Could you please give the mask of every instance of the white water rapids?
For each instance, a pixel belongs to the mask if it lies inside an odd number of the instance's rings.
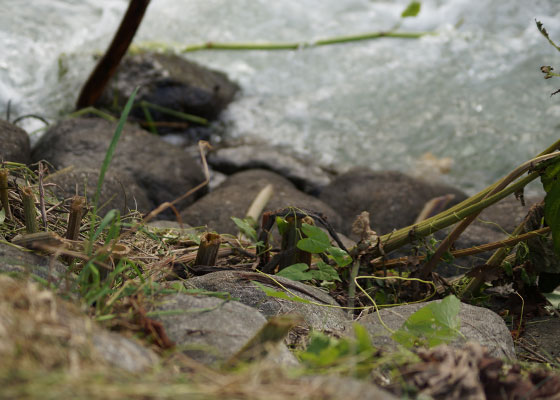
[[[438,158],[450,157],[454,162],[445,180],[469,192],[484,187],[553,143],[560,135],[560,95],[551,98],[549,94],[560,87],[560,78],[545,81],[539,69],[542,64],[560,67],[560,54],[536,31],[535,18],[542,21],[554,40],[560,43],[560,3],[556,0],[423,0],[419,17],[403,19],[400,30],[437,32],[418,40],[384,39],[290,51],[205,51],[187,54],[189,58],[223,71],[242,86],[242,92],[224,116],[229,135],[286,145],[323,163],[341,169],[354,165],[365,165],[375,169],[414,170],[417,160],[428,152]],[[0,114],[3,119],[10,100],[12,117],[29,113],[39,114],[51,120],[71,110],[79,89],[94,65],[92,56],[105,50],[128,4],[123,0],[0,0]],[[408,0],[383,1],[373,0],[152,0],[134,43],[154,41],[186,45],[209,41],[304,41],[390,29],[398,22]],[[24,126],[29,132],[41,126],[38,121],[26,120]]]

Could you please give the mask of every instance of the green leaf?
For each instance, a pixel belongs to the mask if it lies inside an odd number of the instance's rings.
[[[311,270],[310,272],[314,280],[315,279],[325,281],[332,281],[336,280],[341,281],[338,272],[331,266],[323,262],[318,262],[317,265],[318,270]]]
[[[4,223],[5,219],[5,210],[4,208],[0,210],[0,225],[2,225]]]
[[[421,3],[417,1],[412,1],[402,13],[401,16],[402,18],[413,17],[417,16],[420,11],[421,7]]]
[[[555,309],[560,309],[560,293],[559,291],[555,291],[551,293],[542,293],[543,295],[550,303]]]
[[[288,223],[285,218],[283,218],[279,216],[277,216],[275,221],[279,231],[280,235],[284,235],[288,226]]]
[[[279,271],[276,275],[290,279],[296,281],[303,281],[313,279],[313,275],[309,272],[304,272],[309,269],[308,265],[304,263],[297,263],[299,264],[294,264],[283,269]]]
[[[254,242],[258,241],[257,240],[257,234],[255,228],[251,225],[250,221],[253,219],[242,219],[234,217],[231,217],[231,218],[238,228],[241,233],[252,240]]]
[[[330,241],[326,233],[319,228],[312,225],[307,224],[303,223],[301,228],[302,232],[308,237],[302,239],[298,241],[297,246],[300,249],[307,252],[315,254],[321,253],[327,250],[330,246]]]
[[[267,296],[272,297],[283,299],[285,300],[298,302],[306,304],[311,304],[311,302],[305,299],[298,297],[291,296],[284,292],[274,290],[263,285],[258,282],[254,281],[252,281],[252,283],[261,289]]]
[[[544,172],[541,176],[541,180],[543,187],[546,192],[549,192],[552,187],[560,180],[560,157],[559,157],[543,162],[543,165],[547,165],[545,169],[544,167]]]
[[[370,336],[366,329],[358,323],[353,323],[354,333],[357,343],[357,347],[358,353],[360,353],[374,349],[372,345]]]
[[[392,335],[393,340],[408,348],[423,345],[431,347],[444,343],[448,343],[454,340],[459,332],[460,324],[458,316],[460,308],[460,302],[455,296],[450,295],[438,303],[433,303],[420,309],[409,317],[405,322],[401,328]]]
[[[331,258],[336,262],[338,266],[343,267],[351,263],[353,259],[349,256],[347,252],[337,247],[332,246],[326,249],[327,253],[329,253],[330,257]]]

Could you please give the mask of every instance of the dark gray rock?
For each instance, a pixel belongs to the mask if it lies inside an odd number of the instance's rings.
[[[118,111],[122,109],[135,87],[140,86],[135,102],[136,105],[144,101],[176,111],[191,114],[212,120],[217,118],[221,112],[233,99],[239,88],[236,84],[230,81],[224,73],[212,70],[185,59],[177,55],[146,52],[125,57],[97,104],[99,107],[112,109],[116,104]],[[162,134],[174,132],[186,133],[193,142],[199,139],[207,140],[212,132],[208,127],[200,126],[189,122],[187,127],[158,127],[158,132]],[[155,122],[180,122],[185,123],[186,121],[151,108],[150,113]],[[130,115],[145,122],[146,118],[141,107],[135,106]]]
[[[264,292],[251,282],[252,277],[256,280],[263,277],[263,274],[235,271],[220,271],[189,279],[184,282],[185,288],[197,288],[210,291],[227,292],[244,304],[256,308],[268,318],[283,314],[294,313],[299,314],[310,327],[316,330],[340,331],[345,329],[348,318],[345,312],[338,308],[332,308],[311,304],[300,303],[267,296]],[[312,302],[334,306],[339,306],[337,302],[325,292],[318,288],[284,278],[275,276],[276,280],[289,289],[293,294],[287,292],[273,282],[268,283],[258,282],[277,291],[285,292],[290,296],[296,295]]]
[[[51,282],[57,286],[63,283],[65,278],[72,278],[72,276],[68,271],[68,267],[63,264],[52,257],[38,255],[28,250],[24,250],[8,244],[0,243],[0,272],[15,273],[22,276],[34,275],[44,280]]]
[[[164,312],[173,310],[178,312],[164,313],[154,318],[161,321],[169,338],[177,345],[184,349],[185,354],[198,361],[206,364],[210,364],[227,360],[239,351],[260,329],[266,322],[264,316],[255,309],[234,301],[223,300],[215,297],[203,297],[180,294],[163,297],[155,310]],[[278,363],[290,365],[297,365],[297,361],[283,343],[278,348],[278,354],[271,354]]]
[[[525,199],[525,205],[522,205],[520,200],[516,199],[514,195],[510,195],[491,206],[482,211],[474,224],[483,225],[495,230],[504,234],[510,233],[523,221],[532,205],[542,200],[542,197],[534,196],[530,196]]]
[[[358,215],[363,211],[368,211],[370,215],[370,227],[379,234],[384,234],[396,229],[413,224],[418,215],[428,201],[436,197],[451,194],[455,196],[448,206],[458,203],[468,197],[460,190],[447,186],[425,182],[395,171],[374,172],[366,169],[355,169],[336,177],[322,192],[319,198],[338,212],[343,217],[343,225],[340,229],[342,233],[354,238],[351,231],[352,224]]]
[[[98,212],[103,213],[111,209],[116,209],[120,211],[122,215],[127,214],[131,210],[137,210],[144,214],[152,210],[153,204],[149,199],[147,195],[128,174],[121,174],[116,170],[106,172],[100,195]],[[98,169],[75,167],[71,167],[56,172],[50,175],[45,179],[45,183],[56,185],[51,187],[52,193],[60,199],[68,199],[77,194],[85,197],[90,205],[94,201],[99,173]]]
[[[141,372],[155,366],[159,360],[157,355],[151,350],[144,347],[139,343],[116,333],[97,328],[93,333],[91,339],[93,346],[98,354],[105,362],[130,372]]]
[[[473,341],[487,348],[491,356],[502,358],[508,358],[512,360],[516,358],[511,334],[500,316],[488,309],[461,303],[459,315],[461,325],[460,330],[465,339],[459,337],[451,344],[456,347],[462,347],[466,341]],[[391,330],[398,330],[409,317],[421,308],[433,302],[404,305],[386,309],[382,309],[377,313],[369,314],[357,321],[369,332],[374,345],[390,349],[394,348],[395,342],[390,338],[391,334],[380,324],[379,316]],[[442,300],[434,300],[438,303]]]
[[[309,194],[315,195],[319,193],[321,188],[329,184],[332,176],[320,168],[291,155],[284,153],[281,149],[268,146],[264,144],[246,144],[235,147],[222,148],[212,152],[208,156],[208,161],[212,168],[216,170],[230,175],[243,170],[252,169],[265,169],[273,171],[283,176],[295,184],[297,188]]]
[[[30,143],[28,135],[24,130],[4,120],[0,119],[0,161],[7,161],[16,162],[24,164],[28,164],[30,160]]]
[[[272,172],[264,170],[248,170],[232,175],[224,183],[181,213],[182,220],[193,226],[207,225],[208,227],[221,233],[237,234],[238,230],[231,217],[243,218],[246,214],[247,210],[257,195],[266,185],[270,184],[274,185],[274,193],[265,210],[274,210],[292,206],[298,207],[320,212],[326,215],[328,220],[336,229],[340,224],[340,216],[330,207],[318,199],[299,191],[286,179]]]
[[[196,161],[179,149],[146,132],[131,125],[126,125],[119,142],[108,170],[127,174],[146,192],[154,207],[164,202],[173,200],[204,181],[202,170]],[[80,118],[62,121],[52,128],[43,136],[32,151],[33,161],[46,160],[57,169],[73,166],[100,169],[108,147],[114,134],[116,124],[98,118]],[[186,206],[203,193],[199,191],[182,202],[178,207]]]

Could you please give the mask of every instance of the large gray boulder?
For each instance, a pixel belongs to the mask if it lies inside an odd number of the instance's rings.
[[[384,234],[396,229],[413,224],[426,203],[433,198],[450,194],[455,196],[448,206],[455,204],[467,198],[465,194],[459,190],[448,186],[426,182],[408,176],[400,172],[392,171],[375,172],[365,169],[354,169],[337,177],[322,192],[319,198],[338,212],[344,218],[341,232],[353,238],[351,230],[353,222],[362,211],[368,211],[370,215],[370,227],[379,234]]]
[[[132,180],[145,190],[153,207],[167,201],[174,200],[205,180],[198,162],[180,149],[166,143],[159,138],[143,130],[127,124],[124,129],[108,171],[117,171],[122,174],[128,174]],[[62,121],[47,131],[32,151],[32,161],[46,160],[57,169],[73,166],[100,169],[115,131],[116,124],[97,118],[78,118]],[[179,207],[192,203],[203,192],[198,192],[183,201]]]
[[[239,89],[238,85],[230,81],[224,73],[207,68],[177,55],[148,52],[126,56],[120,64],[116,74],[110,81],[96,105],[101,108],[111,109],[118,114],[135,88],[140,87],[130,116],[142,121],[148,120],[140,103],[145,102],[177,112],[191,114],[211,120],[217,119],[220,114],[234,98],[235,94]],[[193,143],[200,139],[208,140],[212,130],[207,127],[193,123],[161,111],[161,109],[149,108],[150,115],[155,122],[163,122],[157,129],[159,134],[172,133],[182,133]]]
[[[264,210],[276,210],[291,206],[302,208],[319,212],[324,214],[335,229],[341,224],[340,216],[330,207],[321,201],[296,189],[292,183],[279,175],[270,171],[256,169],[240,172],[231,176],[220,186],[183,211],[181,214],[182,220],[192,226],[206,225],[210,228],[221,233],[237,234],[238,230],[231,217],[244,218],[249,207],[259,192],[268,184],[273,184],[274,192],[270,201]]]
[[[121,215],[125,215],[131,210],[136,210],[144,214],[152,210],[153,204],[148,197],[147,193],[132,179],[130,175],[121,173],[116,170],[110,170],[105,175],[99,198],[98,210],[102,213],[112,209],[120,211]],[[46,183],[55,185],[50,187],[54,195],[60,199],[68,199],[77,194],[85,197],[91,206],[95,197],[99,173],[98,169],[78,167],[71,167],[56,172],[50,175],[45,180]]]
[[[265,169],[273,171],[283,176],[295,184],[297,188],[309,194],[315,195],[319,193],[321,189],[330,183],[331,179],[331,175],[319,167],[296,157],[281,149],[264,144],[244,144],[239,146],[222,148],[211,152],[208,156],[208,160],[209,164],[213,169],[230,175],[243,170],[254,169]]]
[[[30,160],[30,143],[28,135],[24,130],[4,120],[0,119],[0,161],[7,161],[16,162],[24,164],[28,164]]]
[[[68,270],[68,267],[53,257],[37,255],[29,250],[21,249],[14,246],[0,242],[0,272],[15,274],[24,277],[37,277],[43,280],[50,282],[56,286],[63,284],[64,280],[73,276]]]
[[[163,297],[154,308],[156,315],[155,319],[161,321],[170,340],[183,349],[185,354],[198,361],[207,364],[226,361],[240,350],[266,323],[264,316],[255,309],[235,301],[224,300],[219,298],[178,294]],[[284,344],[280,342],[276,353],[269,354],[276,362],[288,365],[297,365],[297,361]]]
[[[299,314],[308,326],[316,330],[340,331],[344,330],[346,325],[349,320],[345,312],[338,308],[339,304],[324,291],[319,288],[278,276],[272,277],[287,289],[284,289],[263,274],[249,272],[227,271],[220,271],[192,278],[184,282],[185,287],[189,289],[197,288],[210,291],[231,293],[232,297],[244,304],[257,309],[265,316],[269,318],[284,314]],[[307,304],[268,296],[252,282],[252,279],[274,290],[283,292],[290,296],[295,295],[311,302],[320,304]]]
[[[502,318],[492,311],[488,309],[461,303],[459,312],[460,324],[460,331],[464,338],[460,337],[450,344],[456,347],[461,347],[468,341],[472,341],[486,347],[491,356],[501,358],[516,359],[513,341],[510,333]],[[379,310],[379,314],[375,313],[367,315],[356,321],[366,328],[372,339],[372,343],[376,346],[392,349],[397,344],[390,338],[391,333],[384,328],[379,319],[393,331],[398,330],[409,317],[421,308],[434,302],[425,303],[411,304]],[[434,300],[439,303],[442,300]]]

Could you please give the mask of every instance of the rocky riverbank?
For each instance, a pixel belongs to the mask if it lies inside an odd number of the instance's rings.
[[[412,177],[400,172],[357,169],[340,174],[322,169],[285,151],[262,144],[245,144],[228,147],[222,143],[206,155],[210,170],[210,182],[157,218],[179,221],[183,224],[160,222],[149,228],[160,240],[170,232],[178,243],[207,230],[235,236],[239,230],[230,217],[244,218],[249,207],[261,189],[271,183],[274,192],[264,211],[295,207],[322,214],[350,249],[359,238],[352,230],[352,223],[362,211],[369,211],[371,228],[382,234],[413,224],[432,200],[439,199],[442,210],[468,198],[460,189]],[[151,278],[167,289],[137,308],[138,297],[125,304],[141,315],[154,315],[150,328],[159,332],[159,348],[172,347],[200,363],[215,366],[230,361],[272,318],[295,313],[301,318],[289,339],[268,354],[268,362],[292,367],[301,365],[285,345],[296,347],[306,341],[310,330],[324,332],[339,338],[354,337],[353,317],[341,309],[335,294],[316,287],[278,277],[277,282],[265,280],[264,285],[307,300],[305,304],[268,296],[253,283],[259,276],[254,271],[254,259],[226,263],[219,272],[206,271],[194,277],[187,262],[177,262],[169,252],[157,258],[156,253],[145,254],[153,258],[147,265],[157,265],[158,269]],[[131,122],[126,125],[104,181],[99,203],[101,216],[111,209],[118,209],[123,216],[132,211],[145,215],[161,204],[172,201],[205,182],[204,168],[199,154],[170,143]],[[191,143],[201,138],[210,139],[216,134],[210,128],[194,124],[164,110],[173,110],[215,120],[239,88],[221,74],[182,61],[160,56],[136,56],[121,65],[123,69],[107,91],[104,102],[119,105],[129,94],[131,85],[143,84],[138,101],[165,107],[152,110],[151,119],[165,123],[161,133],[181,132]],[[117,124],[98,117],[63,119],[48,130],[31,150],[27,133],[6,121],[0,121],[0,159],[32,166],[41,161],[48,163],[50,173],[43,177],[43,183],[50,193],[61,201],[78,194],[90,199],[94,197],[100,168]],[[70,339],[82,340],[102,363],[130,371],[148,370],[161,361],[161,355],[130,338],[97,326],[88,327],[85,316],[48,290],[0,275],[1,293],[18,293],[26,300],[23,317],[16,316],[17,302],[5,295],[1,298],[0,311],[11,317],[0,325],[0,354],[12,355],[18,345],[26,347],[28,343],[7,340],[18,335],[22,323],[27,323],[32,332],[47,342],[53,338],[42,331],[43,322],[31,310],[39,309],[48,314],[47,323],[69,332]],[[497,357],[515,360],[516,356],[511,334],[501,318],[488,309],[461,304],[461,338],[451,344],[460,352],[467,340],[484,345],[489,352],[479,354],[481,361]],[[5,242],[0,244],[0,270],[28,277],[30,273],[67,290],[77,278],[56,255],[31,254]],[[479,222],[472,225],[456,244],[459,248],[476,246],[504,239],[503,229],[509,232],[526,216],[530,203],[522,205],[512,197],[484,211]],[[388,352],[395,351],[395,344],[374,313],[359,319],[376,346]],[[445,276],[454,276],[483,263],[489,254],[483,253],[440,265],[438,271]],[[379,313],[386,326],[394,331],[421,305],[403,305]],[[373,394],[366,396],[358,381],[347,384],[356,388],[355,395],[346,394],[346,398],[393,398],[390,394],[368,385]],[[59,364],[71,370],[72,351],[82,354],[87,347],[69,347]],[[136,124],[146,118],[140,106],[133,114]],[[339,398],[335,388],[325,388],[327,397]],[[13,178],[9,186],[15,191],[23,183]],[[177,266],[187,279],[178,279]]]

